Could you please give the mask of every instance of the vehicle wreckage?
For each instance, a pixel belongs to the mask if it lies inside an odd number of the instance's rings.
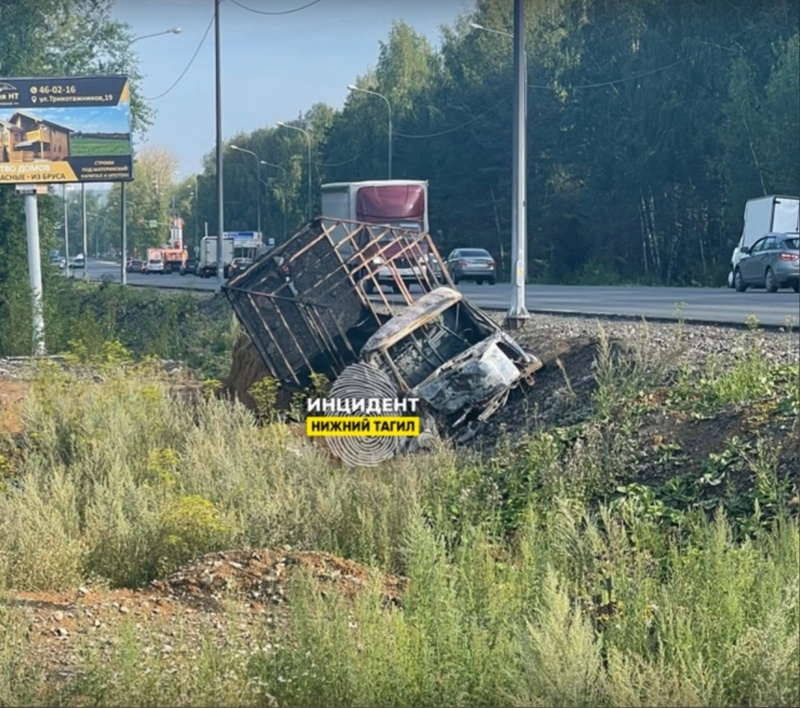
[[[272,377],[287,391],[300,392],[310,385],[312,374],[323,374],[333,382],[332,397],[337,391],[337,381],[359,382],[360,395],[368,396],[376,385],[385,397],[388,390],[398,397],[414,398],[422,403],[421,417],[426,428],[459,441],[470,439],[480,424],[505,405],[513,389],[532,385],[542,360],[525,350],[482,311],[457,291],[429,234],[395,227],[318,218],[277,248],[259,258],[248,270],[228,281],[222,289]],[[386,295],[387,271],[394,276],[391,295]]]

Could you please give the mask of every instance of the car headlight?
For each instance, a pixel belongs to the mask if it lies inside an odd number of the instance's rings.
[[[376,257],[372,259],[372,264],[375,265],[380,266],[385,264],[385,260],[381,257]]]

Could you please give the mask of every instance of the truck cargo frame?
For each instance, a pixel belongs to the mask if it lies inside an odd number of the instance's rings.
[[[363,344],[385,323],[422,295],[443,284],[454,286],[431,236],[425,232],[376,224],[318,218],[311,222],[286,242],[256,260],[250,268],[226,283],[223,291],[262,359],[271,376],[290,389],[300,390],[309,385],[311,374],[324,374],[332,380],[358,358]],[[424,253],[428,266],[419,268],[413,281],[399,275],[392,263],[417,258]],[[394,296],[390,297],[381,289],[377,274],[388,267],[394,274]]]

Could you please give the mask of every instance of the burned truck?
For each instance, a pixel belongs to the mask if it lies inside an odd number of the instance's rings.
[[[538,357],[526,351],[486,315],[457,291],[429,234],[395,227],[317,218],[288,241],[256,261],[248,270],[227,282],[223,290],[269,372],[286,390],[299,391],[309,386],[312,374],[324,374],[331,380],[364,364],[390,382],[398,395],[420,400],[439,432],[457,432],[456,438],[467,439],[479,424],[503,406],[514,388],[533,385],[533,374],[542,364]],[[409,259],[426,259],[414,269],[415,283],[409,282],[407,267]],[[388,275],[394,278],[392,294],[386,294],[380,287]]]

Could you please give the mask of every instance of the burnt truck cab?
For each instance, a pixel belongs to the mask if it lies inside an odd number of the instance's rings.
[[[420,399],[445,426],[455,430],[462,428],[455,438],[465,440],[472,436],[480,423],[486,420],[505,404],[512,390],[522,385],[533,385],[533,373],[542,367],[542,360],[526,351],[459,292],[447,287],[439,287],[424,295],[379,328],[364,344],[360,358],[389,375],[404,396]]]

